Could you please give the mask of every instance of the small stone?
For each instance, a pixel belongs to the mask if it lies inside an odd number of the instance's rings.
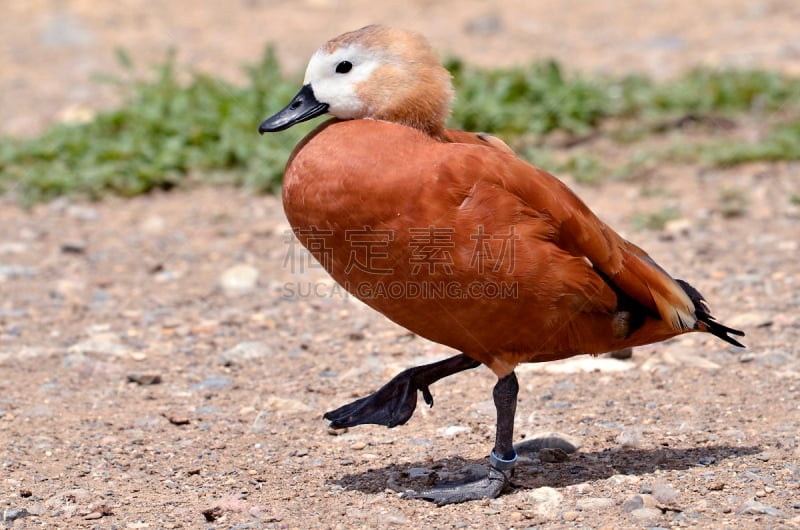
[[[150,235],[155,235],[159,234],[163,232],[166,224],[164,218],[160,216],[156,215],[151,215],[143,220],[140,224],[139,227],[141,231]]]
[[[641,428],[635,427],[627,428],[620,432],[616,439],[617,443],[624,449],[635,449],[641,447],[643,435]]]
[[[439,432],[442,436],[447,437],[452,437],[465,432],[469,432],[469,428],[464,426],[455,425],[451,425],[443,429],[440,429]]]
[[[355,450],[363,450],[367,445],[365,442],[361,441],[355,443],[350,446],[350,449]]]
[[[565,511],[562,515],[562,519],[566,521],[571,522],[577,520],[580,515],[580,513],[576,511],[572,510],[568,510],[570,511]]]
[[[18,519],[32,515],[24,508],[20,508],[18,509],[6,509],[0,512],[0,520],[8,522],[12,522]]]
[[[83,517],[86,520],[95,520],[100,519],[104,516],[103,515],[102,513],[97,511],[93,511]]]
[[[713,491],[722,491],[725,487],[725,483],[721,482],[715,482],[708,486],[708,490]]]
[[[185,416],[172,413],[163,413],[162,415],[172,424],[178,426],[191,424],[191,420]]]
[[[0,280],[11,279],[22,277],[32,277],[36,275],[36,268],[13,265],[8,265],[0,263]]]
[[[251,266],[246,264],[237,264],[225,270],[220,277],[219,284],[226,293],[231,294],[242,294],[253,290],[257,283],[259,274],[258,270]]]
[[[118,335],[112,332],[105,331],[93,334],[86,340],[73,345],[68,349],[68,353],[107,355],[118,357],[128,356],[130,348],[121,341]]]
[[[654,508],[640,508],[634,510],[630,512],[630,515],[635,518],[640,520],[651,519],[656,518],[661,516],[662,514],[661,510]]]
[[[191,386],[191,390],[195,391],[202,390],[220,390],[228,387],[233,384],[231,380],[222,376],[216,375],[212,375],[197,383]]]
[[[678,497],[678,493],[672,486],[662,479],[658,478],[654,481],[653,488],[653,495],[660,504],[672,506],[676,504]]]
[[[664,225],[663,234],[666,238],[671,239],[681,236],[685,236],[688,235],[692,227],[693,223],[690,219],[682,218],[667,221]]]
[[[222,362],[225,366],[229,366],[271,356],[273,355],[273,348],[264,342],[256,341],[245,341],[239,343],[222,353],[220,357]]]
[[[61,243],[60,248],[61,252],[65,254],[84,254],[87,249],[87,243],[83,241],[69,241]]]
[[[136,383],[137,384],[143,386],[160,384],[162,382],[162,378],[160,374],[156,373],[132,373],[127,375],[128,382]]]
[[[223,514],[222,509],[218,506],[213,507],[200,511],[204,517],[206,522],[213,522],[220,518]]]
[[[518,454],[523,455],[538,453],[544,449],[558,449],[568,454],[575,453],[581,446],[580,440],[571,436],[556,432],[541,432],[534,434],[527,439],[514,445],[514,449]]]
[[[583,498],[578,500],[576,504],[578,509],[582,511],[597,510],[601,510],[609,508],[615,504],[615,501],[611,498],[602,497],[598,498],[588,497],[590,498]]]
[[[7,254],[21,254],[25,253],[29,249],[29,245],[19,242],[5,242],[0,244],[0,255]]]
[[[641,495],[636,495],[629,498],[623,503],[622,507],[622,511],[626,513],[630,513],[636,510],[644,508],[644,501]]]
[[[350,430],[347,428],[340,428],[330,427],[327,429],[327,433],[332,436],[339,436],[348,432]]]
[[[83,221],[93,221],[99,219],[100,216],[96,209],[85,206],[75,205],[69,205],[66,209],[66,214],[71,218]]]
[[[785,517],[785,515],[782,511],[763,503],[754,500],[750,500],[743,503],[735,512],[740,515],[744,514],[763,515],[767,515],[777,517]]]
[[[528,493],[528,498],[535,506],[535,510],[539,515],[548,516],[554,516],[558,509],[563,497],[564,496],[555,489],[551,487],[541,487],[533,490]]]
[[[399,526],[403,527],[407,526],[408,521],[406,516],[399,514],[393,514],[381,514],[378,519],[378,526],[382,528],[389,526]]]

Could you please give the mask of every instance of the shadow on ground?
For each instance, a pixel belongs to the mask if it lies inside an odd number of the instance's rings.
[[[515,488],[525,490],[546,486],[557,488],[593,481],[603,480],[615,475],[647,475],[659,470],[681,470],[718,463],[726,459],[738,458],[759,453],[763,450],[757,446],[736,447],[725,445],[687,448],[617,449],[572,454],[568,461],[550,464],[526,463],[517,466],[513,483]],[[404,490],[426,488],[433,485],[435,474],[428,479],[409,479],[407,471],[413,468],[426,468],[449,475],[456,475],[459,469],[486,465],[487,459],[465,459],[454,457],[433,462],[421,461],[401,465],[393,464],[359,473],[348,474],[331,482],[347,489],[373,494],[384,491],[387,487]]]

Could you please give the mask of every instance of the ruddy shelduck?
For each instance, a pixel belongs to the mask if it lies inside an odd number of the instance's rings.
[[[490,453],[488,475],[474,482],[442,485],[409,496],[445,504],[498,496],[509,483],[516,461],[513,432],[518,386],[514,370],[519,363],[557,360],[580,354],[596,354],[661,341],[687,332],[708,332],[738,347],[742,332],[717,323],[703,297],[687,283],[673,278],[640,248],[624,239],[602,221],[559,179],[517,157],[507,145],[493,136],[446,129],[453,93],[451,79],[424,38],[412,32],[373,25],[334,38],[317,50],[308,64],[303,87],[289,105],[259,125],[259,133],[278,131],[326,113],[334,117],[313,130],[294,150],[286,166],[282,194],[285,212],[295,234],[338,283],[371,307],[416,334],[463,352],[446,360],[405,370],[371,395],[324,414],[334,428],[372,423],[392,427],[406,423],[415,411],[418,390],[428,405],[434,403],[428,387],[439,379],[484,364],[499,377],[493,392],[497,415],[496,442]]]

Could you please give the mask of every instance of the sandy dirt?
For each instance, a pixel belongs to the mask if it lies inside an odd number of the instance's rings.
[[[494,436],[493,377],[484,367],[435,384],[435,408],[420,405],[409,424],[392,430],[370,426],[329,433],[321,413],[372,391],[403,369],[454,353],[412,335],[343,293],[291,242],[278,199],[227,189],[202,189],[91,203],[59,200],[28,211],[0,198],[0,519],[13,528],[565,528],[676,527],[787,528],[800,526],[800,290],[798,207],[800,163],[780,163],[719,170],[696,166],[656,166],[644,184],[610,182],[587,188],[567,180],[600,216],[653,255],[666,269],[698,286],[723,322],[746,329],[748,350],[735,349],[709,336],[693,335],[636,350],[632,359],[585,358],[521,368],[515,442],[523,442],[551,432],[579,448],[569,455],[556,450],[523,453],[512,491],[498,499],[444,507],[399,498],[397,490],[460,476],[484,464]],[[300,70],[308,56],[325,38],[376,20],[421,30],[439,49],[481,64],[508,64],[553,55],[575,69],[606,72],[637,71],[668,77],[697,64],[759,66],[800,74],[799,8],[797,2],[606,2],[602,8],[582,2],[531,2],[417,1],[394,7],[363,1],[117,2],[11,0],[0,18],[0,132],[31,135],[76,109],[113,106],[119,95],[91,80],[94,72],[115,72],[113,48],[126,47],[141,68],[158,62],[172,44],[185,64],[236,79],[240,64],[254,61],[271,40],[290,71]],[[661,230],[635,230],[637,215],[673,207],[680,217]],[[745,195],[741,216],[726,216],[730,188]],[[609,156],[624,159],[626,153],[609,145]]]

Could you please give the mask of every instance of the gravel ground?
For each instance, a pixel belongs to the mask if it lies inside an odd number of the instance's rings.
[[[709,336],[693,335],[636,350],[632,359],[586,358],[521,367],[516,437],[525,450],[511,493],[495,500],[443,507],[400,499],[396,490],[463,475],[484,464],[494,436],[493,377],[486,368],[460,374],[434,385],[435,408],[420,407],[409,425],[391,430],[370,426],[328,433],[321,413],[372,391],[402,369],[454,353],[410,334],[339,291],[290,240],[278,200],[227,189],[202,189],[90,204],[60,200],[27,212],[0,198],[0,518],[13,528],[333,528],[420,527],[441,528],[800,527],[800,321],[799,206],[788,198],[799,193],[800,164],[752,164],[724,171],[683,165],[653,168],[645,186],[614,182],[592,187],[570,183],[603,218],[650,252],[665,268],[697,285],[725,324],[746,329],[748,350],[733,349]],[[123,20],[111,8],[88,2],[13,2],[7,7],[21,23],[0,22],[6,68],[0,74],[3,131],[31,134],[71,105],[105,105],[115,101],[80,73],[106,64],[115,45],[128,43],[143,61],[158,59],[166,41],[178,40],[185,60],[233,77],[232,65],[253,59],[270,35],[285,35],[284,53],[298,64],[326,37],[369,21],[390,18],[422,28],[441,49],[454,49],[482,63],[556,53],[574,67],[647,69],[666,53],[672,68],[745,57],[790,71],[798,67],[797,34],[787,29],[794,2],[709,2],[695,9],[687,2],[668,14],[660,3],[611,2],[621,16],[577,2],[571,9],[531,8],[514,17],[522,2],[502,2],[495,10],[467,1],[452,27],[441,22],[452,2],[413,2],[409,13],[352,2],[309,1],[301,4],[249,0],[222,14],[210,4],[192,4],[191,15],[178,19],[188,3],[127,3]],[[681,215],[660,231],[635,231],[637,214],[671,206]],[[745,198],[740,216],[728,217],[725,189],[739,190]],[[522,34],[543,37],[535,54],[518,46]],[[718,25],[682,24],[713,15]],[[627,155],[608,144],[610,161]],[[48,51],[57,61],[31,60]],[[421,12],[429,15],[421,24],[409,22]],[[656,38],[656,51],[640,44]],[[67,41],[50,42],[52,30]],[[9,104],[9,94],[25,104]]]

